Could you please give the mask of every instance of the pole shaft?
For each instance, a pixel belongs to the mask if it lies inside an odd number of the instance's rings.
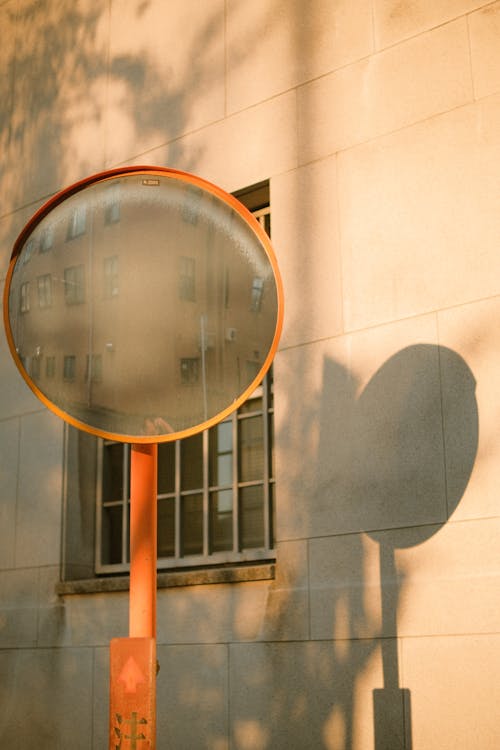
[[[156,591],[157,585],[156,574],[157,552],[157,460],[158,450],[157,444],[134,444],[131,449],[131,497],[130,520],[130,554],[131,558],[130,571],[129,637],[156,637]]]

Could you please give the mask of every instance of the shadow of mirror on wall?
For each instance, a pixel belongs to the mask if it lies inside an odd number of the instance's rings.
[[[339,342],[327,343],[319,361],[301,351],[292,352],[277,382],[286,382],[286,366],[291,370],[287,402],[281,405],[282,422],[277,441],[284,454],[296,460],[287,462],[277,509],[279,530],[293,540],[278,548],[277,569],[291,576],[269,593],[265,642],[238,642],[230,646],[231,735],[234,746],[252,745],[267,750],[352,750],[361,746],[369,750],[412,750],[411,685],[402,680],[398,658],[398,614],[403,602],[412,597],[412,581],[404,560],[405,551],[419,545],[425,558],[425,545],[444,527],[463,496],[477,456],[478,418],[474,378],[465,361],[452,350],[434,345],[413,345],[398,352],[362,383],[355,371],[365,353],[352,347],[354,366],[348,369],[331,354]],[[304,385],[318,366],[322,368],[322,387],[304,399]],[[300,566],[307,549],[307,574]],[[303,449],[298,459],[297,444]]]
[[[367,532],[379,545],[380,574],[382,603],[382,648],[383,687],[373,690],[375,750],[412,750],[410,688],[400,687],[397,642],[397,611],[401,588],[404,583],[401,572],[396,569],[395,550],[423,544],[441,529],[459,504],[474,466],[478,441],[478,414],[475,393],[475,380],[465,361],[451,349],[430,345],[415,345],[402,350],[385,362],[367,384],[356,405],[354,438],[359,466],[356,502],[367,510],[373,530]]]

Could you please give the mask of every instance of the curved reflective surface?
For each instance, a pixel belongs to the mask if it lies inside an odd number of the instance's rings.
[[[204,428],[238,406],[264,376],[276,348],[282,320],[281,288],[274,256],[267,239],[257,223],[235,199],[196,177],[167,170],[131,168],[95,177],[54,197],[29,223],[16,244],[6,286],[5,308],[7,333],[14,359],[36,394],[63,418],[90,432],[127,441],[151,442],[169,440]]]

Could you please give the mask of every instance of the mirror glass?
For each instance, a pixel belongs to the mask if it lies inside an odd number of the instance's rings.
[[[7,283],[8,337],[15,359],[28,382],[47,405],[88,431],[130,442],[153,437],[160,442],[178,437],[180,433],[201,429],[218,420],[224,411],[237,407],[262,378],[277,345],[280,325],[280,285],[272,250],[255,220],[233,198],[191,175],[146,170],[103,177],[53,202],[28,224],[29,231],[14,252]]]

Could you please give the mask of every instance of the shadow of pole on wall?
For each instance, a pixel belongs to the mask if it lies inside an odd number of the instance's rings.
[[[384,686],[373,691],[375,750],[411,750],[412,745],[410,689],[400,686],[397,631],[397,608],[403,580],[397,569],[395,551],[421,544],[437,533],[448,520],[462,498],[475,462],[478,438],[478,418],[474,377],[464,360],[448,348],[432,345],[413,345],[402,350],[385,362],[372,378],[359,398],[356,409],[355,445],[359,448],[360,476],[364,478],[358,486],[357,499],[361,508],[365,508],[369,522],[367,532],[379,545],[382,615],[381,643]]]

